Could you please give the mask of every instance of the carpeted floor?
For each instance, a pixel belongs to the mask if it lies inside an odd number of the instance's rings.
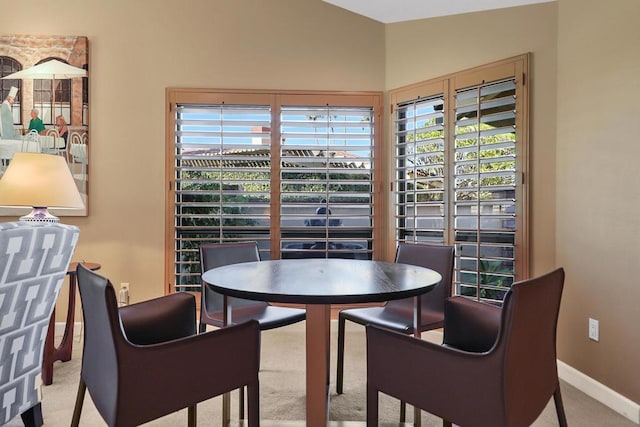
[[[277,420],[268,425],[285,425],[284,420],[303,420],[305,415],[304,322],[279,329],[263,332],[260,380],[260,406],[261,420]],[[332,323],[331,386],[330,420],[364,421],[366,409],[365,396],[365,345],[364,328],[347,321],[345,365],[345,389],[342,395],[335,395],[335,350],[337,323]],[[74,355],[72,360],[66,363],[56,362],[54,369],[54,381],[52,385],[43,387],[43,409],[46,427],[66,427],[70,425],[78,382],[81,359],[82,343],[74,343]],[[635,424],[563,382],[562,389],[569,426],[584,427],[633,427]],[[221,424],[221,398],[216,398],[198,405],[198,426],[217,426]],[[399,402],[383,395],[380,400],[380,420],[396,423],[399,415]],[[81,420],[81,426],[105,426],[87,394]],[[186,426],[186,409],[147,424],[151,426]],[[533,425],[537,427],[558,426],[552,401]],[[441,426],[441,420],[423,412],[423,426]],[[232,394],[232,416],[237,417],[237,391]],[[22,425],[19,416],[7,425],[13,427]],[[426,333],[423,338],[437,340],[439,336]],[[412,415],[413,410],[408,410],[408,417]]]

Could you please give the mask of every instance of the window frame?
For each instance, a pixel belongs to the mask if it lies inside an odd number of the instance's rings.
[[[455,128],[456,124],[455,113],[455,99],[456,91],[513,77],[516,83],[515,107],[517,112],[515,122],[517,138],[516,149],[516,169],[515,176],[518,195],[516,206],[515,226],[516,232],[514,249],[515,273],[514,281],[528,279],[530,272],[529,201],[529,117],[530,113],[529,98],[530,53],[513,57],[395,89],[389,91],[390,106],[388,119],[389,127],[388,137],[390,142],[387,153],[394,161],[388,176],[390,180],[390,227],[388,252],[395,250],[398,240],[396,201],[396,168],[395,159],[396,155],[396,137],[395,118],[397,106],[410,101],[442,94],[445,101],[444,113],[445,127],[445,146],[444,161],[445,165],[444,204],[444,244],[455,245],[454,204],[455,181],[454,176]],[[475,299],[481,299],[479,291]],[[456,254],[457,262],[460,254]]]
[[[383,92],[305,91],[281,90],[242,90],[224,89],[166,88],[165,153],[166,198],[165,215],[165,293],[175,293],[175,228],[174,211],[175,207],[176,121],[176,107],[186,104],[211,105],[227,104],[232,105],[271,105],[272,116],[271,125],[271,179],[270,222],[271,228],[270,254],[271,259],[280,259],[281,219],[280,210],[281,188],[281,134],[280,111],[283,106],[319,106],[330,105],[336,107],[372,107],[374,120],[373,131],[373,158],[375,159],[371,193],[375,212],[381,213],[372,225],[373,241],[372,259],[381,259],[384,252],[384,217],[383,212],[384,200],[382,192],[385,167],[382,162],[382,153],[384,143],[383,124]]]

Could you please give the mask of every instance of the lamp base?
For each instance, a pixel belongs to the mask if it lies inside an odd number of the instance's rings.
[[[28,214],[24,216],[20,217],[20,221],[28,222],[43,223],[59,223],[59,218],[53,215],[48,212],[47,207],[33,207],[33,210]]]

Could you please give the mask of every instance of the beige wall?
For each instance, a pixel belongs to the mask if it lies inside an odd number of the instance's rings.
[[[557,195],[556,220],[557,263],[566,267],[567,276],[558,337],[560,357],[567,363],[636,402],[640,402],[640,374],[638,368],[640,357],[640,275],[637,268],[640,263],[640,169],[634,161],[640,157],[640,141],[637,124],[640,117],[640,27],[637,22],[640,12],[640,3],[636,0],[619,0],[604,2],[586,2],[582,0],[561,0],[559,4],[557,156]],[[596,343],[587,339],[588,316],[600,320],[600,342]]]
[[[531,174],[530,179],[531,273],[536,274],[548,271],[555,266],[555,192],[554,188],[555,170],[555,117],[557,8],[555,3],[545,3],[540,5],[505,9],[386,25],[386,88],[390,89],[437,77],[528,52],[532,53],[531,76],[531,107],[530,138]]]
[[[384,26],[380,24],[317,0],[191,0],[184,2],[169,0],[105,0],[89,1],[61,0],[54,2],[0,0],[0,31],[7,34],[18,33],[87,35],[89,39],[91,160],[90,179],[90,216],[83,218],[63,218],[63,222],[80,225],[81,235],[75,258],[96,261],[103,265],[101,272],[115,283],[130,282],[133,301],[143,300],[163,293],[165,177],[164,173],[165,115],[165,87],[358,90],[384,90]]]
[[[90,217],[63,219],[81,227],[81,238],[76,258],[100,262],[113,283],[131,282],[133,300],[142,300],[163,293],[164,197],[164,89],[169,86],[194,87],[375,90],[389,89],[532,51],[531,190],[532,274],[537,274],[563,264],[568,273],[559,329],[559,358],[639,403],[640,385],[635,364],[640,360],[638,275],[633,267],[640,260],[639,171],[631,162],[640,149],[635,124],[640,114],[638,84],[640,73],[637,0],[613,0],[602,4],[573,0],[384,26],[316,0],[193,0],[181,3],[170,0],[20,1],[0,0],[0,28],[3,33],[65,34],[89,36],[92,152]],[[601,320],[601,343],[587,341],[587,316]]]

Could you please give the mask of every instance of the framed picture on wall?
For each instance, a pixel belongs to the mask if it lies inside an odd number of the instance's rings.
[[[0,35],[0,97],[5,109],[0,132],[0,177],[15,153],[25,151],[46,153],[64,157],[84,202],[84,209],[51,209],[53,214],[59,216],[86,216],[88,212],[89,164],[89,101],[88,38],[83,36],[27,35]],[[0,216],[19,216],[29,212],[30,208],[18,208],[0,207]],[[11,112],[13,123],[6,123],[7,110]]]

